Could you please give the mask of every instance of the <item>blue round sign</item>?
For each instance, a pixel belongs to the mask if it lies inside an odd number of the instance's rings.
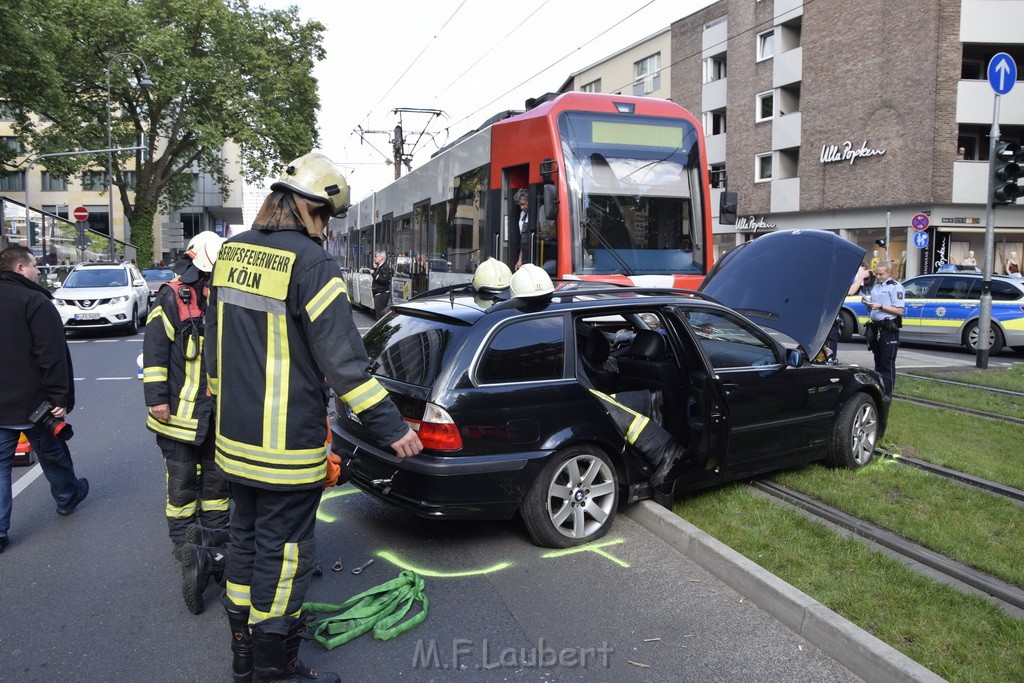
[[[923,248],[927,247],[929,240],[929,236],[927,232],[918,232],[914,234],[913,241],[915,246],[919,248]]]
[[[996,94],[1003,95],[1007,94],[1014,86],[1017,78],[1017,67],[1012,57],[1006,53],[1000,52],[995,55],[989,63],[987,73],[989,82]]]

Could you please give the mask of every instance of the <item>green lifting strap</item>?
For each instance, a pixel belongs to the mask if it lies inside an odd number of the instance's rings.
[[[341,604],[307,602],[302,605],[302,610],[320,613],[339,613],[309,623],[314,637],[325,649],[330,650],[347,642],[372,629],[374,639],[386,640],[396,637],[423,622],[428,614],[428,599],[423,591],[424,581],[412,571],[401,571],[398,577],[354,596]],[[403,622],[414,601],[420,602],[423,606],[418,613]]]

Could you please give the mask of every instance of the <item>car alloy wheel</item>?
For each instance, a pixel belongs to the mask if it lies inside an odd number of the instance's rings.
[[[592,541],[606,533],[616,512],[618,501],[618,487],[615,469],[608,456],[597,447],[574,447],[553,455],[532,485],[523,506],[522,515],[534,541],[540,545],[552,547],[568,547]]]
[[[878,411],[874,400],[867,394],[860,392],[850,397],[843,407],[835,424],[830,452],[825,462],[830,466],[854,469],[867,465],[873,457],[878,437],[879,423]]]

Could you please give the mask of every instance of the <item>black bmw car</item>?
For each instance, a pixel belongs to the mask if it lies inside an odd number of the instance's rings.
[[[560,281],[551,298],[495,302],[467,289],[426,295],[397,306],[364,337],[374,373],[425,444],[423,453],[402,461],[374,439],[342,405],[335,424],[334,450],[354,454],[349,480],[367,493],[424,517],[502,519],[520,513],[536,544],[560,548],[590,542],[606,533],[620,505],[654,496],[665,503],[678,494],[803,463],[822,461],[832,466],[859,467],[871,461],[875,444],[884,431],[887,408],[879,378],[873,369],[809,362],[822,346],[863,254],[862,249],[826,231],[770,233],[729,253],[708,276],[700,293]],[[653,466],[630,447],[590,389],[613,395],[628,391],[650,391],[661,400],[655,417],[686,453],[657,490],[649,484]],[[781,263],[800,263],[794,271],[769,266]]]

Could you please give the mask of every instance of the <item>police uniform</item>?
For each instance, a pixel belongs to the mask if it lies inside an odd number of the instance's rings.
[[[905,308],[905,290],[902,284],[890,278],[883,282],[876,283],[872,288],[870,294],[871,305],[880,304],[880,309],[869,308],[869,319],[876,338],[873,348],[875,368],[881,376],[886,395],[892,397],[896,371],[895,364],[899,343],[899,326],[902,316],[892,311],[892,307]],[[888,307],[890,311],[883,311]]]
[[[243,232],[224,243],[214,270],[207,324],[209,382],[217,403],[216,462],[228,480],[235,507],[231,522],[231,550],[226,571],[226,604],[229,614],[247,612],[255,643],[257,632],[289,637],[300,625],[300,610],[315,567],[315,516],[325,479],[328,435],[327,409],[328,385],[383,443],[395,443],[410,430],[381,384],[368,373],[369,361],[353,319],[339,265],[297,225],[275,225]]]
[[[205,300],[193,285],[176,280],[161,286],[147,321],[143,350],[143,377],[146,406],[165,404],[170,406],[170,418],[165,423],[148,414],[146,425],[153,432],[165,459],[167,495],[165,513],[167,518],[170,538],[176,547],[184,543],[189,526],[196,522],[212,529],[227,529],[229,516],[227,484],[214,464],[213,400],[208,396],[203,352]],[[197,486],[201,477],[201,487],[197,501]]]

